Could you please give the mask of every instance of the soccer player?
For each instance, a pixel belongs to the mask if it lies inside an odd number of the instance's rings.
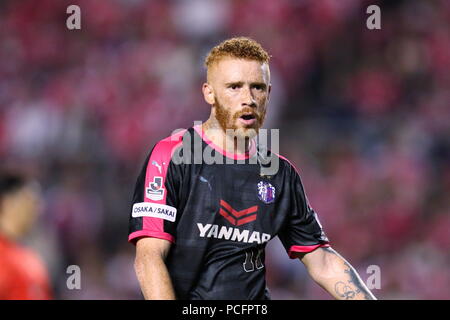
[[[298,171],[288,160],[260,146],[255,138],[264,121],[271,88],[268,53],[256,42],[250,38],[239,37],[226,40],[212,49],[206,58],[207,81],[202,88],[205,101],[211,105],[211,113],[207,122],[176,133],[158,142],[151,151],[137,180],[131,209],[128,240],[136,245],[135,270],[145,299],[270,299],[270,293],[266,286],[264,260],[264,250],[268,241],[278,235],[290,258],[300,259],[316,282],[337,299],[375,299],[351,265],[331,247],[314,211],[308,203]],[[264,171],[268,160],[278,162],[278,170],[271,172]]]
[[[44,265],[39,257],[32,251],[18,244],[21,239],[33,225],[35,220],[39,205],[39,192],[38,187],[19,174],[7,173],[0,173],[0,300],[45,300],[51,298],[48,276]]]

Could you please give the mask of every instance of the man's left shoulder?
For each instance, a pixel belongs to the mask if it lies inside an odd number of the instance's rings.
[[[292,161],[291,161],[286,157],[278,153],[272,152],[270,149],[269,152],[270,153],[272,157],[277,157],[280,164],[280,169],[282,170],[286,170],[289,172],[293,171],[294,172],[298,174],[299,172],[297,168],[293,163]]]

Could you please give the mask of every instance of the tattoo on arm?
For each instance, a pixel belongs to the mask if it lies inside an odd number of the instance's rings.
[[[339,281],[335,283],[334,289],[337,295],[342,298],[347,300],[354,299],[356,295],[361,293],[364,294],[364,298],[367,300],[371,300],[375,299],[368,289],[362,281],[352,266],[340,256],[337,252],[330,248],[320,248],[328,253],[335,255],[342,259],[345,266],[344,272],[348,277],[347,282]]]
[[[360,278],[355,270],[350,264],[345,261],[344,262],[345,266],[348,268],[343,271],[349,276],[349,278],[348,283],[354,285],[356,289],[356,293],[363,293],[366,300],[373,300],[374,298],[373,296],[365,285]]]
[[[341,281],[340,281],[335,284],[335,292],[342,298],[347,299],[345,300],[353,299],[357,293],[361,292],[360,291],[358,288],[355,292],[355,290],[352,290],[352,288]]]

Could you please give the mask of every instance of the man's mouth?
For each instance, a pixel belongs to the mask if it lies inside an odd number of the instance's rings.
[[[244,120],[249,120],[254,119],[256,118],[254,114],[250,113],[249,114],[245,114],[240,117]]]
[[[253,125],[256,121],[257,120],[255,114],[251,113],[246,113],[239,117],[239,120],[246,125]]]

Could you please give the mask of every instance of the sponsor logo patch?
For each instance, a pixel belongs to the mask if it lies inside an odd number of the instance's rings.
[[[238,229],[238,228],[222,226],[214,224],[208,224],[196,223],[199,231],[199,236],[203,238],[212,238],[221,239],[239,242],[250,243],[255,243],[259,244],[268,242],[271,238],[271,234],[263,233],[258,231],[254,231],[243,229]]]
[[[163,178],[159,176],[155,176],[152,183],[151,181],[148,186],[150,187],[146,188],[146,197],[150,199],[151,200],[158,201],[163,199],[165,190],[163,186]]]
[[[177,209],[168,205],[151,203],[147,202],[142,202],[140,203],[134,203],[132,210],[132,217],[136,218],[139,217],[150,217],[159,218],[173,222],[175,221],[176,217]]]

